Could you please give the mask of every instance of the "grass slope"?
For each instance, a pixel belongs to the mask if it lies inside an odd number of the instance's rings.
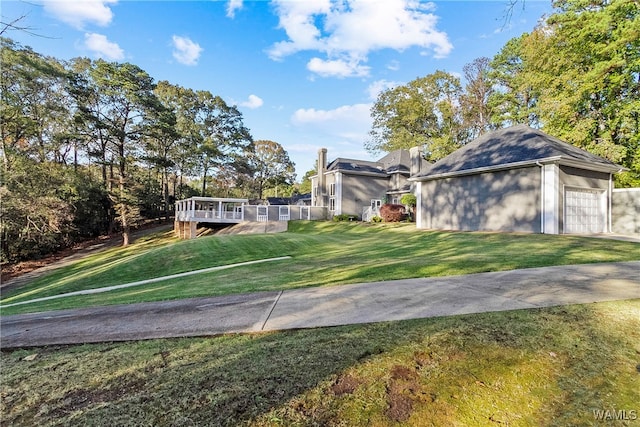
[[[338,426],[471,426],[512,425],[517,426],[636,425],[632,418],[640,415],[640,300],[626,301],[331,328],[209,338],[158,340],[141,342],[42,348],[1,353],[2,381],[0,403],[3,425],[136,426],[239,426]],[[613,411],[626,417],[627,421],[597,420],[594,411]]]
[[[600,239],[568,236],[492,233],[459,233],[416,230],[413,224],[364,224],[296,221],[291,223],[288,233],[261,235],[212,236],[180,242],[167,233],[145,238],[127,248],[114,248],[89,257],[32,282],[27,287],[4,293],[0,302],[6,304],[86,289],[115,285],[227,264],[288,255],[293,256],[291,260],[225,270],[95,295],[79,296],[13,307],[3,308],[2,315],[84,306],[151,301],[273,290],[419,277],[452,275],[554,265],[633,260],[640,260],[640,244]]]

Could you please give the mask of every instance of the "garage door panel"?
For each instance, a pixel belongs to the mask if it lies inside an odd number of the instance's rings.
[[[603,191],[599,190],[583,189],[570,188],[565,190],[565,210],[564,221],[565,233],[578,233],[582,234],[591,233],[599,233],[604,231],[604,217],[602,205],[602,199]]]

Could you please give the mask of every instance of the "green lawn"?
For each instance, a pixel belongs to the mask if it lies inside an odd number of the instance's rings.
[[[592,304],[319,329],[188,339],[174,339],[19,350],[1,353],[2,379],[0,410],[3,425],[22,426],[234,426],[241,425],[264,426],[518,426],[637,425],[640,414],[640,300]],[[593,411],[601,411],[599,416],[615,413],[627,417],[627,421],[597,420]]]
[[[520,234],[441,232],[417,230],[413,224],[370,224],[295,221],[290,224],[289,232],[269,235],[232,235],[202,237],[194,240],[178,241],[168,233],[147,237],[126,248],[112,248],[60,269],[22,288],[2,294],[1,305],[80,290],[115,285],[211,267],[274,257],[291,256],[289,260],[235,268],[98,294],[65,298],[1,309],[3,315],[85,306],[150,301],[329,285],[418,277],[452,275],[554,265],[617,261],[640,260],[640,244],[628,242],[569,236]]]

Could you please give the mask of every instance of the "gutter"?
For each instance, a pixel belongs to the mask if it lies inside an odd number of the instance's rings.
[[[362,171],[352,170],[338,169],[333,170],[325,171],[325,175],[340,173],[347,175],[367,176],[374,177],[383,178],[387,178],[391,175],[384,172]]]
[[[554,156],[540,159],[523,161],[477,168],[443,173],[439,174],[422,176],[417,176],[409,178],[410,181],[427,181],[431,180],[472,175],[478,174],[531,166],[539,166],[542,164],[556,163],[562,165],[600,172],[611,173],[615,171],[620,172],[628,169],[622,167],[614,164],[610,166],[606,165],[601,165],[567,159],[562,156]]]
[[[432,175],[412,177],[408,180],[415,181],[426,181],[430,180],[478,174],[482,173],[498,171],[537,165],[540,162],[551,163],[559,161],[563,158],[560,156],[555,156],[536,160],[530,160],[490,166],[471,169],[463,170]]]

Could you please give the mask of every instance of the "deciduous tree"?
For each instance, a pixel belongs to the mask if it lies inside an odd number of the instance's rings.
[[[280,144],[276,142],[268,140],[259,140],[255,142],[255,151],[251,157],[251,164],[253,172],[253,178],[258,198],[262,200],[264,188],[272,188],[278,185],[291,185],[295,180],[295,165],[290,159],[288,154]]]
[[[461,111],[461,101],[462,89],[460,81],[457,77],[443,71],[438,71],[427,76],[416,79],[404,85],[383,91],[378,97],[371,111],[373,122],[370,138],[365,144],[365,148],[371,153],[388,152],[398,149],[407,149],[419,145],[424,146],[431,160],[437,160],[451,153],[467,140],[468,133],[464,126]]]
[[[105,130],[108,140],[109,148],[113,154],[118,173],[115,179],[117,183],[117,190],[111,192],[116,211],[119,217],[122,230],[123,242],[125,246],[129,244],[131,222],[138,215],[138,207],[134,197],[129,187],[129,168],[132,161],[140,156],[140,148],[139,141],[144,124],[150,113],[158,104],[153,91],[155,85],[152,78],[140,68],[130,63],[114,63],[98,60],[91,69],[90,75],[98,90],[99,99],[97,103],[97,108],[92,112],[94,121],[99,124],[98,127]]]
[[[470,138],[474,138],[494,128],[491,122],[492,109],[489,100],[494,91],[494,82],[490,75],[491,70],[489,58],[481,57],[464,66],[463,71],[466,82],[464,92],[461,98],[462,107],[465,126],[468,130]]]

